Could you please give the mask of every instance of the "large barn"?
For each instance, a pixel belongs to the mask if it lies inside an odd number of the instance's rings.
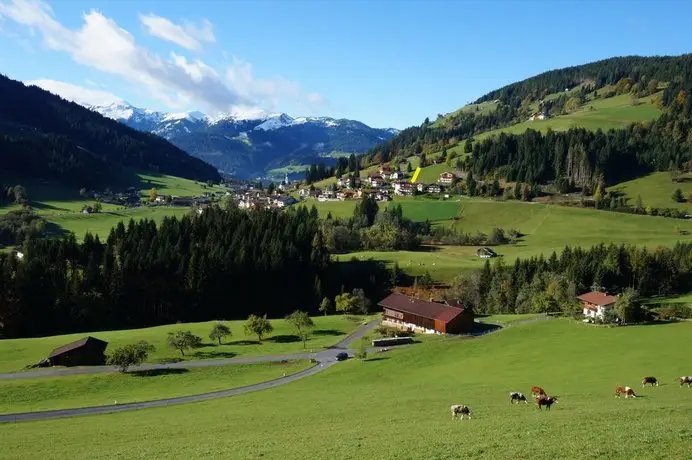
[[[383,309],[383,324],[398,327],[409,328],[415,331],[432,334],[443,334],[448,333],[455,334],[472,332],[474,325],[474,318],[472,310],[465,308],[455,301],[433,302],[410,297],[399,293],[393,293],[378,303]]]
[[[88,336],[71,343],[64,345],[53,350],[47,358],[52,366],[58,365],[63,366],[98,365],[103,365],[106,359],[105,352],[108,343],[90,336]]]

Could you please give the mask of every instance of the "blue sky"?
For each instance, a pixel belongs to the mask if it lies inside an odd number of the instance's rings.
[[[358,119],[373,126],[403,128],[453,110],[491,90],[550,69],[580,64],[617,55],[679,54],[692,51],[692,28],[685,27],[684,19],[692,16],[692,1],[520,1],[306,0],[146,1],[122,0],[105,2],[74,0],[46,3],[33,0],[0,0],[0,72],[23,81],[40,81],[43,86],[84,103],[101,103],[114,96],[141,107],[170,111],[200,110],[206,113],[224,112],[283,111],[293,115],[320,115]]]

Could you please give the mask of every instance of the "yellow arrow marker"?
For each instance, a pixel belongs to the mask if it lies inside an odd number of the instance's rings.
[[[411,183],[415,183],[421,171],[421,168],[419,167],[417,167],[414,173],[414,174],[411,179]]]

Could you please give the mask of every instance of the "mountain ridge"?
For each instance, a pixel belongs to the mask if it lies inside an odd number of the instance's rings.
[[[333,162],[329,155],[335,152],[361,154],[378,144],[390,139],[400,132],[394,128],[373,128],[359,121],[341,118],[304,116],[294,117],[282,112],[233,112],[212,117],[200,112],[167,113],[136,107],[124,101],[119,101],[108,105],[89,105],[89,109],[140,131],[152,133],[164,138],[188,153],[207,162],[223,172],[241,177],[262,176],[270,169],[291,164],[308,164],[316,161]]]

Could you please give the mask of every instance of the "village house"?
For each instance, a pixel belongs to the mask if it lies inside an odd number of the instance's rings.
[[[355,192],[350,190],[342,190],[344,191],[339,191],[337,194],[337,199],[341,200],[342,201],[353,198],[355,194]]]
[[[389,178],[392,180],[397,180],[405,178],[405,173],[404,173],[400,171],[394,171],[390,174]]]
[[[317,197],[322,194],[322,189],[315,188],[311,189],[307,188],[301,188],[299,192],[300,197],[304,198],[313,197],[313,198]]]
[[[487,259],[492,258],[497,256],[497,254],[491,249],[487,247],[482,247],[477,250],[477,256],[481,258],[482,259]]]
[[[539,120],[543,120],[548,118],[548,116],[546,112],[538,112],[536,113],[535,113],[529,117],[529,121]]]
[[[427,187],[427,193],[431,193],[438,194],[442,192],[442,188],[440,185],[436,184],[432,184]]]
[[[396,195],[405,196],[413,195],[414,185],[408,182],[403,181],[399,181],[394,183],[394,191]]]
[[[415,186],[416,190],[421,193],[423,193],[424,192],[426,188],[426,184],[422,183],[416,183]]]
[[[452,173],[448,172],[444,172],[440,174],[439,178],[439,182],[444,185],[452,185],[455,179],[455,175]]]
[[[472,310],[465,308],[457,301],[448,301],[436,302],[423,300],[397,293],[393,293],[379,302],[379,306],[383,307],[383,325],[406,329],[429,334],[455,334],[472,332],[474,325],[474,316]]]
[[[582,302],[583,312],[584,316],[588,318],[602,318],[605,311],[614,309],[617,298],[618,297],[609,295],[605,292],[593,291],[581,295],[577,297]]]
[[[157,195],[155,199],[154,200],[155,203],[164,204],[171,201],[172,197],[169,195]]]
[[[317,200],[320,202],[331,201],[336,199],[336,193],[332,191],[324,190],[319,196],[318,194]]]
[[[385,180],[392,179],[391,175],[392,175],[393,171],[391,167],[387,164],[382,164],[384,165],[380,165],[379,172],[380,176]]]
[[[275,198],[274,199],[272,203],[273,204],[279,208],[283,208],[291,205],[297,202],[297,200],[291,196],[280,196]]]

